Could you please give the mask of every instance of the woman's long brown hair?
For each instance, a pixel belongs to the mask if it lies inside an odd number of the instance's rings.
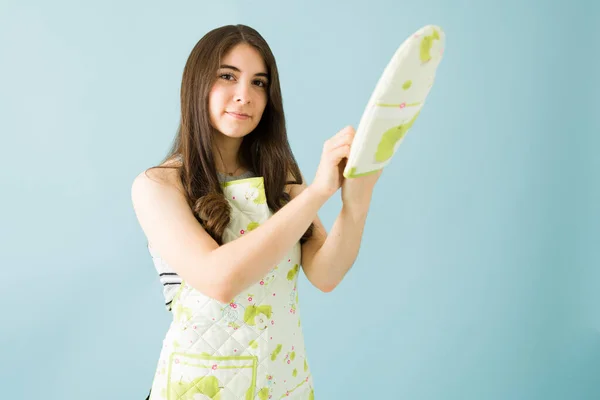
[[[230,220],[230,206],[225,198],[218,178],[213,155],[213,139],[215,131],[210,122],[208,103],[208,97],[222,58],[237,44],[244,43],[253,46],[261,55],[266,65],[269,81],[267,104],[257,127],[243,139],[239,155],[242,162],[256,174],[264,178],[267,203],[272,212],[276,212],[291,199],[285,188],[286,184],[302,184],[302,176],[289,145],[287,134],[278,72],[275,59],[268,44],[258,32],[246,25],[229,25],[212,30],[199,40],[188,57],[183,73],[180,96],[181,106],[181,121],[171,149],[161,164],[151,168],[177,168],[189,204],[196,218],[217,243],[221,246],[223,233]],[[300,241],[305,242],[312,234],[313,227],[312,223]],[[178,157],[182,164],[174,165],[161,165]],[[293,177],[293,181],[287,181],[288,173]]]

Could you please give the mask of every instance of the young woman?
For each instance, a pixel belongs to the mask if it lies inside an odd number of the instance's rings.
[[[314,399],[314,391],[300,322],[297,282],[300,267],[313,285],[324,292],[329,292],[337,286],[356,259],[374,186],[381,173],[345,181],[342,173],[355,132],[348,126],[325,142],[317,171],[312,184],[306,185],[288,144],[277,65],[269,46],[259,33],[246,25],[220,27],[205,35],[192,50],[184,69],[181,90],[181,121],[173,147],[163,163],[138,175],[132,185],[133,205],[164,288],[167,308],[173,312],[173,320],[164,340],[149,399],[280,399]],[[318,209],[341,187],[343,206],[329,235],[317,216]]]

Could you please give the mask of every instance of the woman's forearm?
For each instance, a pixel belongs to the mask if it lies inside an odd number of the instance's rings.
[[[306,190],[289,202],[260,226],[247,234],[212,251],[209,256],[208,263],[212,274],[217,274],[218,296],[217,300],[225,302],[230,300],[247,288],[257,282],[283,258],[294,244],[300,239],[315,218],[318,211],[328,198],[309,186]],[[201,281],[203,273],[196,276]]]
[[[315,286],[326,292],[333,290],[341,281],[354,263],[358,254],[367,217],[369,204],[365,204],[358,209],[353,209],[343,206],[342,209],[325,241],[312,258],[309,265],[302,265],[308,278]]]

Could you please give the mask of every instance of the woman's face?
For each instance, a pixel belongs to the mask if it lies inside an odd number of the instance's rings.
[[[238,44],[225,55],[217,72],[216,80],[209,94],[209,106],[210,120],[213,127],[226,136],[233,138],[241,138],[254,130],[260,121],[267,102],[268,86],[268,79],[266,66],[259,52],[251,46],[246,44]]]

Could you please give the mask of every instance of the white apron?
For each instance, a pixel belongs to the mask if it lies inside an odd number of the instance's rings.
[[[173,320],[166,335],[151,389],[150,400],[195,400],[206,399],[221,400],[314,399],[313,383],[306,356],[299,315],[297,282],[301,259],[301,246],[298,241],[283,259],[259,281],[228,303],[222,303],[204,295],[183,282],[172,304]],[[231,220],[223,236],[224,244],[250,232],[273,215],[266,203],[263,177],[256,177],[222,183],[224,193],[232,209]]]

